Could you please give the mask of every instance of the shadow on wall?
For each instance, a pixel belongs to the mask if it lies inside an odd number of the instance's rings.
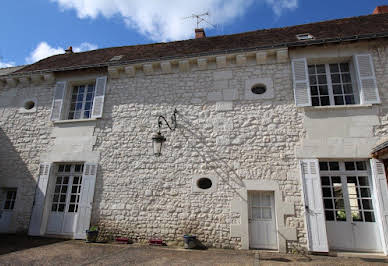
[[[23,139],[19,138],[12,141],[5,131],[0,126],[0,189],[15,188],[17,189],[15,204],[12,212],[13,212],[9,227],[9,233],[27,233],[35,194],[36,182],[33,177],[32,173],[38,174],[39,162],[39,157],[35,158],[32,155],[34,152],[27,148],[27,144],[31,147],[29,143],[23,143]],[[34,168],[29,169],[26,163],[21,156],[21,154],[30,161],[30,165]],[[4,205],[3,199],[0,199],[0,209],[3,209]]]

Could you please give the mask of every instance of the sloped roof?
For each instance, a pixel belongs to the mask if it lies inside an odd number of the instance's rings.
[[[171,42],[107,48],[77,53],[56,55],[27,66],[15,73],[56,71],[90,67],[104,66],[142,61],[147,61],[212,54],[251,49],[264,49],[274,47],[290,47],[304,45],[316,44],[333,41],[337,41],[355,39],[366,39],[380,37],[388,37],[388,14],[377,14],[364,16],[347,18],[287,27],[260,30],[236,34],[202,38]],[[315,40],[299,41],[296,37],[297,34],[302,34],[309,33],[315,37]],[[122,55],[121,59],[114,61],[110,60],[115,56],[119,56]]]
[[[0,76],[5,75],[7,75],[20,69],[24,67],[25,66],[16,66],[14,67],[0,68]]]

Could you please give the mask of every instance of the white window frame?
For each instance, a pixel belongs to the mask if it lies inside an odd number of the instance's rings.
[[[346,220],[343,222],[359,222],[368,223],[368,221],[365,221],[364,210],[368,212],[372,211],[374,216],[375,222],[376,223],[378,218],[377,215],[377,206],[376,201],[374,197],[374,190],[371,171],[369,161],[361,159],[357,160],[330,160],[320,159],[318,163],[325,162],[339,162],[339,170],[323,170],[319,169],[320,183],[322,176],[338,176],[341,178],[341,186],[343,195],[344,205],[344,209],[346,212]],[[342,177],[347,178],[349,176],[367,176],[369,185],[370,192],[371,196],[363,198],[361,199],[368,199],[372,200],[373,210],[367,210],[362,207],[360,210],[363,216],[363,221],[353,220],[352,215],[352,211],[350,206],[347,205],[350,199],[348,190],[343,187],[342,184],[343,184]],[[346,170],[345,166],[345,162],[357,162],[362,160],[366,166],[366,170]],[[333,220],[327,220],[325,215],[325,222],[337,222],[336,218]],[[325,198],[322,191],[322,200]],[[325,205],[323,207],[324,213],[326,210]],[[335,214],[335,206],[333,206],[333,210]],[[335,198],[333,194],[331,198]],[[326,185],[323,187],[327,187]]]
[[[68,102],[67,103],[68,108],[66,110],[65,116],[65,120],[71,120],[86,119],[90,119],[92,116],[93,105],[95,94],[96,86],[95,82],[86,82],[82,84],[73,85],[75,84],[70,84],[69,93],[68,97],[64,100]],[[71,109],[72,99],[73,92],[75,87],[85,86],[85,89],[82,101],[81,113],[80,118],[69,118],[69,116],[72,111]],[[87,93],[89,85],[93,85],[93,96],[91,100],[91,108],[89,111],[89,117],[84,118]],[[75,114],[75,109],[74,112]]]
[[[67,85],[65,89],[64,97],[64,101],[62,110],[61,119],[60,121],[68,121],[91,120],[92,118],[92,112],[93,108],[91,109],[89,118],[83,118],[84,107],[85,101],[83,101],[82,111],[82,115],[81,118],[74,119],[70,119],[68,118],[69,116],[71,104],[71,99],[73,90],[75,86],[87,85],[92,84],[94,85],[94,91],[93,100],[95,96],[96,84],[96,78],[89,78],[87,79],[71,80],[67,80]],[[84,94],[84,99],[86,99],[86,94]],[[93,107],[93,102],[92,105]]]
[[[311,105],[312,107],[333,106],[350,106],[359,105],[361,101],[360,100],[360,93],[357,84],[357,78],[354,66],[352,61],[350,60],[351,61],[341,62],[320,62],[322,63],[314,62],[316,63],[307,62],[307,68],[312,65],[324,65],[325,67],[325,73],[327,82],[328,90],[329,102],[331,103],[328,105],[312,105],[312,98],[314,97],[311,93],[311,84],[309,84],[310,86],[310,91]],[[335,105],[332,80],[331,75],[330,68],[330,64],[340,64],[342,63],[348,63],[349,67],[349,72],[351,77],[351,81],[353,92],[355,103],[353,104],[347,104],[344,101],[344,105]],[[319,90],[319,85],[317,85],[317,89]],[[310,76],[309,72],[308,75]]]

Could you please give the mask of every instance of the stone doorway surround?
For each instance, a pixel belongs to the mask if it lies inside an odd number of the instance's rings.
[[[278,248],[279,252],[285,253],[287,250],[287,240],[293,241],[297,240],[296,228],[287,228],[285,224],[285,215],[295,215],[294,203],[284,202],[282,196],[278,183],[272,180],[243,180],[244,187],[239,190],[239,198],[233,199],[231,202],[231,212],[234,213],[240,214],[240,224],[231,224],[230,229],[231,237],[237,237],[241,238],[241,249],[249,249],[249,235],[248,212],[248,191],[274,191],[275,207],[275,211],[277,227]]]

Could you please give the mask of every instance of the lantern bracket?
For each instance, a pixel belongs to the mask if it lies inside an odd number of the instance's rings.
[[[163,120],[167,126],[171,131],[175,131],[176,127],[177,127],[176,118],[176,114],[178,113],[176,109],[174,109],[174,111],[170,118],[171,120],[170,124],[165,117],[161,115],[158,118],[158,132],[160,133],[162,125],[163,125]]]

